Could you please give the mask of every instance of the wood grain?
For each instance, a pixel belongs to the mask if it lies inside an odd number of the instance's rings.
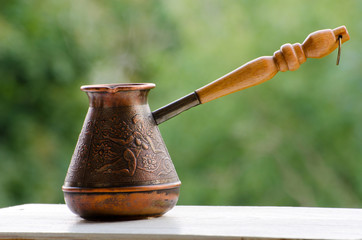
[[[342,36],[342,44],[350,39],[349,35],[345,26],[341,26],[332,30],[330,29],[321,30],[310,34],[302,44],[297,43],[293,44],[285,44],[271,56],[267,56],[261,57],[249,62],[224,76],[197,90],[196,91],[201,103],[205,103],[223,96],[260,84],[274,77],[279,71],[283,72],[288,70],[293,71],[297,70],[301,64],[305,62],[307,58],[321,58],[329,54],[337,48],[338,44],[338,36]]]

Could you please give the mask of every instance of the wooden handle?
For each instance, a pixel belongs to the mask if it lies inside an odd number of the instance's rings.
[[[271,79],[279,71],[283,72],[288,70],[293,71],[298,69],[300,65],[305,62],[307,58],[320,58],[329,54],[337,48],[340,36],[342,44],[350,39],[349,35],[344,25],[333,30],[329,29],[317,31],[310,34],[302,44],[297,43],[293,44],[284,44],[279,51],[276,51],[273,56],[267,56],[261,57],[249,62],[235,70],[188,95],[152,112],[157,125],[177,115],[186,110],[196,106],[218,98],[259,84]]]
[[[341,36],[342,44],[350,39],[349,35],[345,26],[341,26],[332,30],[330,29],[321,30],[310,34],[302,44],[297,43],[293,44],[284,44],[281,49],[275,52],[273,56],[264,56],[251,61],[222,77],[195,91],[198,96],[201,103],[205,103],[218,98],[259,84],[271,79],[279,71],[284,72],[288,70],[293,71],[298,69],[300,65],[305,62],[307,58],[321,58],[329,54],[337,48],[338,44],[338,37]]]

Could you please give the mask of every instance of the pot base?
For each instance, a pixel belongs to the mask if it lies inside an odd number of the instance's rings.
[[[178,200],[180,183],[176,184],[168,185],[160,185],[140,187],[110,188],[93,188],[63,187],[65,201],[69,209],[74,213],[87,220],[125,220],[140,219],[152,217],[157,217],[162,215],[174,207]]]

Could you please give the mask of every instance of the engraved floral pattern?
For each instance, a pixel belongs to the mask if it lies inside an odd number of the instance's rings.
[[[95,120],[93,127],[96,129],[94,138],[98,141],[93,141],[91,148],[92,155],[100,165],[96,169],[97,172],[101,172],[105,174],[110,174],[114,173],[119,174],[126,174],[130,176],[134,175],[137,169],[144,171],[153,172],[160,170],[157,174],[166,174],[173,170],[170,165],[161,162],[170,161],[168,154],[164,147],[160,148],[163,144],[154,139],[152,126],[147,126],[144,124],[145,120],[139,114],[135,114],[131,119],[129,123],[114,116],[110,117],[108,121],[103,119],[99,120]]]
[[[145,117],[140,110],[133,112],[128,109],[117,108],[113,109],[109,108],[104,108],[90,113],[91,115],[84,125],[73,157],[71,166],[68,168],[74,172],[78,172],[77,175],[68,170],[67,181],[74,181],[79,182],[84,181],[91,185],[100,183],[106,180],[109,184],[102,183],[102,186],[118,186],[123,182],[152,181],[156,179],[171,179],[168,181],[174,181],[178,179],[169,155],[157,127],[149,113]]]

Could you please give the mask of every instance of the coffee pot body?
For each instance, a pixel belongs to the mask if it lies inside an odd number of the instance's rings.
[[[90,101],[90,105],[68,171],[63,188],[66,202],[73,212],[85,218],[108,218],[121,216],[131,218],[159,215],[171,209],[176,203],[178,198],[180,182],[164,142],[147,103],[147,96],[150,89],[154,87],[154,84],[113,84],[109,85],[101,85],[83,86],[82,90],[86,92]]]

